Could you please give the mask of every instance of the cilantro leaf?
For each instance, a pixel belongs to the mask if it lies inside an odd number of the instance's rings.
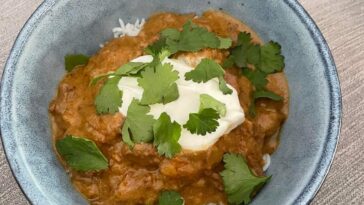
[[[162,37],[160,37],[160,39],[156,41],[152,44],[149,45],[145,50],[145,51],[147,54],[155,56],[163,50],[161,49],[165,49],[167,46],[166,42],[166,38]]]
[[[174,40],[179,40],[181,34],[179,30],[171,28],[168,28],[166,29],[161,32],[161,36],[165,38],[168,38]]]
[[[162,51],[157,55],[159,62],[162,62],[163,60],[171,55],[170,51],[169,51],[166,49],[162,49]]]
[[[181,151],[181,147],[178,141],[181,135],[181,126],[176,122],[171,122],[171,120],[168,114],[164,112],[164,113],[161,114],[159,118],[155,123],[153,127],[154,137],[154,143],[157,147],[158,152],[160,155],[164,155],[169,158],[173,157],[176,154]]]
[[[141,71],[145,69],[149,65],[146,63],[134,62],[130,62],[125,64],[116,70],[116,72],[98,76],[91,80],[90,85],[94,85],[102,79],[107,78],[107,80],[104,84],[99,93],[96,97],[95,102],[96,110],[98,114],[111,114],[117,112],[122,103],[122,91],[120,91],[118,87],[118,83],[123,76],[139,76]]]
[[[259,62],[260,56],[260,49],[259,45],[255,45],[251,43],[252,37],[251,39],[250,33],[249,33],[243,32],[245,33],[239,33],[238,38],[238,46],[232,49],[231,54],[234,58],[233,57],[235,64],[239,67],[246,67],[248,63],[252,64],[256,64]]]
[[[163,50],[161,50],[157,53],[153,53],[153,58],[152,62],[149,63],[148,66],[154,69],[166,58],[171,55],[170,51],[164,48],[161,49]]]
[[[222,66],[224,69],[233,67],[234,65],[234,60],[235,62],[234,57],[235,56],[231,55],[226,59],[225,59]]]
[[[253,100],[250,105],[248,110],[250,115],[254,117],[256,116],[256,108],[255,104],[257,99],[262,98],[267,98],[272,100],[277,101],[283,100],[284,99],[280,96],[272,92],[267,90],[261,89],[262,90],[258,90],[254,91],[253,96]]]
[[[217,128],[219,124],[217,120],[219,117],[219,115],[217,111],[211,108],[207,108],[202,110],[197,113],[193,113],[189,114],[189,119],[185,125],[183,127],[190,131],[190,132],[194,134],[196,133],[200,135],[206,135],[206,133],[210,133],[215,131]]]
[[[266,44],[261,46],[253,43],[250,33],[242,32],[244,33],[239,33],[238,37],[237,46],[231,49],[231,54],[224,62],[224,68],[228,68],[233,66],[233,64],[237,65],[238,67],[243,68],[242,73],[245,76],[251,81],[255,88],[254,96],[249,108],[249,112],[251,116],[255,116],[255,103],[256,99],[261,98],[268,98],[277,101],[283,99],[274,93],[265,90],[265,87],[268,82],[266,78],[267,75],[273,73],[278,72],[282,70],[284,66],[284,58],[281,54],[281,47],[278,43],[271,41]],[[254,65],[255,69],[253,70],[247,68],[247,64]]]
[[[165,104],[175,100],[179,97],[177,86],[175,82],[178,78],[178,72],[173,70],[172,65],[167,63],[163,65],[159,63],[155,68],[155,72],[153,69],[147,69],[141,73],[142,77],[138,79],[139,86],[141,86],[144,90],[141,101],[141,104],[148,105],[157,103],[161,103]]]
[[[108,161],[93,141],[84,138],[73,136],[67,136],[64,138],[56,141],[56,147],[57,151],[71,168],[80,171],[97,171],[108,168]]]
[[[171,70],[169,74],[164,68],[168,66],[163,66],[159,65],[162,60],[170,54],[169,51],[163,50],[156,56],[154,56],[152,63],[130,62],[125,64],[112,73],[107,74],[98,76],[91,80],[90,85],[94,85],[101,80],[105,78],[109,78],[108,79],[103,86],[95,100],[96,109],[98,114],[114,113],[118,111],[118,107],[120,107],[122,102],[121,95],[122,97],[122,91],[119,90],[117,85],[122,76],[130,76],[139,77],[143,71],[149,68],[148,70],[152,71],[155,66],[157,71],[154,76],[154,80],[169,79],[166,81],[160,81],[162,86],[159,86],[162,90],[154,90],[153,86],[149,87],[146,94],[151,94],[155,101],[156,94],[166,92],[163,96],[159,96],[163,99],[161,101],[166,103],[174,100],[178,98],[178,91],[176,83],[171,84],[169,89],[167,89],[165,83],[169,84],[168,80],[174,79],[179,74],[175,74],[177,71],[172,72]],[[150,85],[150,83],[153,79],[149,78],[143,80]],[[159,75],[162,71],[163,75]],[[149,92],[151,91],[156,91],[153,93]],[[163,90],[165,88],[167,90]]]
[[[200,27],[188,20],[183,26],[183,30],[181,31],[174,29],[168,28],[162,31],[161,34],[160,39],[148,47],[147,50],[148,53],[157,53],[164,48],[168,50],[173,54],[179,51],[195,52],[205,48],[214,48],[225,49],[229,48],[232,44],[232,40],[229,38],[222,38],[213,33],[208,31],[206,28]]]
[[[76,67],[80,65],[86,65],[88,63],[89,59],[89,57],[81,54],[76,54],[72,55],[66,55],[65,58],[65,67],[66,71],[70,72],[71,71]]]
[[[247,32],[241,32],[238,34],[237,45],[237,46],[246,45],[248,45],[252,40],[251,34]]]
[[[215,110],[219,113],[220,116],[225,116],[226,114],[226,105],[223,103],[217,100],[211,96],[207,94],[201,94],[200,97],[200,111],[207,108],[211,108]]]
[[[270,91],[266,90],[257,90],[259,91],[255,91],[253,95],[254,100],[261,98],[268,98],[272,100],[277,101],[283,100],[284,99],[280,96]]]
[[[172,51],[176,50],[177,51],[197,51],[202,49],[203,48],[218,48],[220,45],[220,41],[218,37],[213,33],[209,32],[206,28],[199,27],[190,21],[187,22],[187,23],[183,25],[183,30],[180,35],[178,41],[173,41],[169,42],[169,47]]]
[[[218,37],[220,41],[220,44],[218,48],[221,49],[226,49],[230,48],[232,44],[232,40],[230,38],[226,38]]]
[[[246,68],[244,68],[242,72],[243,75],[248,78],[255,87],[258,90],[263,89],[266,85],[268,82],[266,78],[267,74],[266,74],[261,71],[256,69],[257,70],[253,70]]]
[[[271,41],[261,46],[256,44],[252,43],[252,39],[250,33],[242,32],[244,33],[239,33],[238,38],[237,46],[231,50],[231,56],[232,56],[226,64],[230,66],[232,59],[238,67],[246,67],[248,63],[254,65],[258,69],[267,74],[278,72],[282,70],[284,66],[284,58],[281,54],[281,47],[278,43]]]
[[[122,137],[123,141],[131,147],[133,147],[134,143],[149,142],[153,139],[153,124],[156,122],[152,115],[148,115],[150,108],[149,106],[145,106],[140,104],[138,100],[133,99],[131,103],[128,108],[127,115],[122,128]]]
[[[163,191],[160,195],[158,201],[158,205],[182,205],[184,204],[184,200],[181,195],[177,192],[173,191]]]
[[[225,191],[228,197],[228,202],[234,205],[247,204],[251,201],[251,197],[253,193],[263,186],[264,184],[268,182],[271,177],[258,177],[253,174],[249,168],[245,159],[241,156],[237,154],[225,154],[223,160],[225,164],[224,167],[226,168],[220,174],[222,177]]]
[[[200,63],[197,65],[195,69],[185,74],[185,79],[188,80],[192,80],[192,81],[200,83],[201,82],[206,82],[216,77],[218,78],[219,77],[224,75],[224,71],[219,64],[218,64],[213,60],[206,58],[204,59],[202,59]]]
[[[149,65],[147,63],[137,62],[130,62],[128,63],[127,63],[122,66],[115,71],[114,75],[127,76],[138,76],[139,73]]]
[[[272,73],[277,72],[282,70],[284,66],[284,58],[282,54],[281,56],[281,47],[278,43],[271,41],[270,42],[262,46],[260,50],[261,57],[260,62],[258,68],[264,72],[268,74],[268,73]]]
[[[100,75],[95,77],[90,81],[89,85],[93,86],[95,85],[100,81],[106,78],[107,77],[114,77],[114,75],[112,74],[102,74],[104,75]]]
[[[119,76],[117,77],[128,76],[132,76],[137,77],[139,76],[141,71],[145,69],[148,65],[148,63],[134,62],[130,62],[126,64],[125,64],[119,68],[114,72],[113,72],[106,74],[100,75],[95,77],[90,81],[90,85],[95,85],[101,80],[107,77],[111,78],[112,77]]]
[[[200,83],[201,82],[206,82],[216,77],[219,79],[219,87],[221,91],[225,94],[231,94],[233,90],[229,88],[226,83],[223,77],[224,77],[224,71],[222,67],[217,63],[213,60],[206,58],[201,60],[201,62],[197,65],[195,69],[185,74],[185,79]]]
[[[122,91],[119,90],[118,85],[120,78],[119,76],[114,76],[116,77],[108,78],[107,80],[96,97],[94,103],[96,107],[96,110],[98,114],[111,114],[119,111],[119,107],[121,106],[122,102]]]
[[[223,77],[219,77],[219,88],[223,93],[223,94],[227,95],[225,94],[230,94],[234,91],[232,89],[228,87],[226,82]]]

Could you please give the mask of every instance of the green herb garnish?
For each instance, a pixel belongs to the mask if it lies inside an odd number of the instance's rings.
[[[95,99],[95,104],[97,113],[100,114],[110,114],[118,112],[120,107],[122,103],[122,91],[119,90],[118,85],[120,78],[119,76],[113,76],[115,77],[108,78],[98,94]]]
[[[225,77],[221,76],[217,79],[219,79],[219,88],[222,92],[224,94],[230,94],[234,91],[232,89],[228,87],[227,83],[224,78]]]
[[[118,83],[121,78],[126,76],[137,77],[141,77],[142,72],[149,68],[149,71],[156,70],[156,72],[144,72],[144,76],[148,76],[143,80],[140,81],[147,86],[151,84],[151,80],[162,80],[162,78],[175,77],[167,74],[171,74],[166,72],[166,66],[160,63],[165,57],[169,55],[169,51],[164,51],[154,57],[152,62],[148,63],[134,62],[130,62],[125,64],[119,68],[114,72],[96,77],[90,81],[90,85],[94,85],[105,78],[109,78],[105,83],[96,97],[95,105],[97,110],[97,114],[111,114],[117,112],[122,102],[121,98],[122,92],[118,88]],[[177,90],[177,85],[170,85],[171,87],[169,91],[172,93],[168,93],[162,96],[158,96],[157,91],[162,92],[161,90],[155,90],[151,87],[148,87],[147,92],[145,92],[146,97],[143,98],[142,103],[148,104],[152,101],[158,101],[157,97],[162,98],[163,99],[159,101],[165,102],[174,98],[178,98],[178,92],[174,93],[173,91]],[[161,85],[157,88],[163,89],[169,86],[163,83],[167,81],[160,81],[155,85]],[[163,76],[158,74],[163,71]],[[120,99],[117,99],[117,96],[120,96]],[[167,92],[167,89],[162,91]],[[173,74],[177,71],[174,71]]]
[[[217,120],[219,117],[219,115],[217,111],[211,108],[207,108],[202,110],[197,113],[193,113],[189,114],[189,119],[185,125],[183,127],[190,131],[193,134],[206,135],[206,133],[210,133],[215,131],[217,128],[219,124]]]
[[[125,64],[116,70],[114,74],[116,75],[123,76],[140,76],[140,72],[148,66],[148,63],[136,62],[130,62]]]
[[[249,168],[245,159],[241,156],[237,154],[225,154],[223,160],[225,164],[224,167],[226,168],[220,174],[222,177],[224,185],[224,189],[228,197],[228,202],[233,205],[248,204],[252,198],[252,194],[260,188],[266,183],[267,183],[272,176],[266,177],[259,177],[255,176]]]
[[[253,70],[246,68],[245,67],[242,71],[242,75],[243,75],[248,78],[257,90],[264,89],[268,81],[266,78],[266,76],[268,75],[261,71],[256,69],[257,70]]]
[[[139,101],[135,99],[133,99],[128,108],[127,115],[124,124],[122,128],[122,137],[123,141],[131,147],[133,147],[134,143],[149,142],[153,141],[153,127],[155,120],[152,115],[148,115],[150,108],[149,106],[141,105]]]
[[[258,45],[251,43],[251,37],[249,33],[239,33],[238,38],[238,42],[237,47],[232,48],[231,53],[232,59],[237,66],[240,67],[246,67],[248,63],[249,64],[255,64],[259,63],[259,59],[260,51],[259,45]]]
[[[230,47],[233,41],[229,38],[225,38],[219,37],[215,34],[209,31],[205,28],[198,26],[191,21],[187,21],[183,26],[183,30],[181,31],[174,29],[169,28],[162,31],[161,34],[160,39],[153,44],[148,47],[147,50],[157,54],[163,48],[169,50],[173,54],[180,51],[190,52],[194,52],[206,48],[211,48],[226,49]]]
[[[181,135],[181,126],[176,122],[172,122],[168,114],[166,113],[162,113],[159,118],[155,123],[153,126],[154,138],[154,144],[157,148],[158,152],[160,155],[164,155],[169,158],[173,157],[176,154],[181,151],[181,147],[178,141]]]
[[[256,116],[255,105],[256,101],[261,98],[267,98],[276,101],[280,101],[284,99],[280,96],[270,91],[266,90],[257,90],[253,92],[253,100],[250,105],[249,108],[249,114],[254,117]]]
[[[147,69],[141,73],[141,78],[138,79],[139,86],[141,86],[144,90],[141,101],[141,104],[148,105],[157,103],[161,103],[165,104],[176,100],[179,96],[177,85],[175,82],[178,78],[178,72],[173,70],[172,65],[167,63],[163,64],[159,63],[154,69]]]
[[[278,43],[271,41],[270,42],[262,46],[261,45],[260,54],[260,62],[257,67],[262,71],[268,74],[281,71],[283,69],[284,65],[284,58],[281,54],[281,47]]]
[[[109,78],[113,77],[120,80],[121,77],[126,76],[142,77],[138,79],[139,85],[144,89],[143,96],[141,100],[141,104],[148,105],[158,103],[166,104],[175,100],[179,97],[177,86],[175,82],[178,78],[178,72],[172,71],[172,67],[168,64],[161,65],[163,59],[179,51],[197,51],[206,48],[215,48],[226,49],[230,47],[232,43],[231,38],[222,38],[217,36],[213,33],[202,27],[196,25],[189,20],[183,27],[182,31],[168,28],[162,31],[160,39],[145,49],[147,53],[153,56],[153,61],[149,63],[130,62],[122,66],[114,72],[94,78],[89,85],[94,85],[101,80],[105,78]],[[116,100],[115,96],[122,94],[116,91],[118,84],[106,85],[108,81],[106,81],[105,85],[100,91],[95,102],[98,114],[111,114],[116,112],[116,105],[121,106],[121,100]],[[224,94],[229,94],[233,91],[227,85],[223,77],[224,72],[221,68],[222,74],[218,76],[220,88]],[[103,100],[109,95],[111,95],[111,99]],[[112,89],[109,91],[106,89]]]
[[[233,90],[229,88],[226,84],[226,82],[223,77],[224,77],[224,71],[222,67],[217,63],[213,60],[205,58],[205,59],[200,60],[202,61],[197,65],[195,69],[185,74],[185,79],[187,80],[191,80],[195,82],[201,83],[202,82],[206,82],[214,78],[218,78],[219,82],[219,87],[221,91],[225,94],[231,94]]]
[[[102,87],[99,92],[95,99],[96,110],[98,114],[112,114],[118,112],[119,107],[121,107],[122,103],[122,91],[120,91],[118,87],[118,83],[123,76],[137,76],[141,74],[139,73],[149,65],[146,63],[132,62],[128,62],[130,63],[125,64],[119,68],[114,72],[96,77],[90,81],[90,85],[96,85],[100,80],[107,79]]]
[[[228,48],[231,44],[231,40],[229,40],[217,37],[215,34],[202,27],[196,25],[189,20],[186,24],[184,24],[182,32],[177,35],[178,30],[169,29],[167,33],[169,35],[165,35],[166,32],[162,32],[162,36],[166,38],[166,42],[168,50],[172,53],[177,53],[175,52],[182,51],[193,52],[198,51],[204,48],[221,48],[219,47]]]
[[[65,67],[66,71],[70,72],[75,68],[78,66],[82,65],[86,65],[88,63],[89,59],[89,57],[81,54],[76,54],[72,55],[66,55],[65,58]]]
[[[250,115],[254,117],[256,114],[255,107],[255,103],[258,98],[268,98],[277,101],[283,98],[272,92],[267,90],[266,87],[268,80],[266,79],[267,75],[277,72],[281,71],[284,66],[284,58],[281,54],[281,47],[278,43],[271,41],[261,46],[252,42],[251,34],[244,32],[241,33],[239,33],[236,47],[231,49],[231,55],[225,60],[223,64],[224,68],[232,67],[235,65],[240,68],[242,68],[242,75],[246,76],[250,80],[253,85],[255,89],[253,95],[253,99],[250,105],[249,110]],[[248,68],[248,65],[255,67],[253,68]]]
[[[253,95],[253,97],[255,100],[261,98],[266,98],[276,101],[280,101],[284,99],[280,96],[270,91],[264,90],[258,90],[260,91],[255,91]]]
[[[215,110],[219,113],[219,115],[223,117],[224,116],[226,115],[226,105],[223,103],[217,100],[211,96],[207,94],[201,94],[200,97],[200,111],[207,108],[211,108]]]
[[[254,65],[256,69],[268,74],[281,71],[284,66],[284,58],[281,54],[281,47],[278,43],[271,41],[261,46],[257,44],[252,43],[252,39],[249,33],[243,32],[244,33],[239,33],[237,46],[231,49],[231,57],[228,58],[226,62],[224,62],[225,67],[233,66],[231,62],[234,62],[239,68],[245,67],[249,64]]]
[[[115,77],[115,76],[120,78],[125,76],[140,77],[140,72],[146,68],[149,64],[148,63],[134,62],[130,62],[125,64],[119,68],[114,72],[113,72],[106,74],[101,75],[96,77],[91,80],[90,85],[95,85],[101,80],[108,77]]]
[[[97,171],[108,168],[108,161],[93,141],[84,138],[73,136],[66,136],[65,138],[56,141],[56,148],[58,152],[70,167],[76,170],[81,171]]]
[[[158,201],[158,205],[182,205],[184,204],[184,200],[181,195],[177,192],[173,191],[163,191],[160,195]]]

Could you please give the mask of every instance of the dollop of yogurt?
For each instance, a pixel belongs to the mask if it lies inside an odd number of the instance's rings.
[[[219,88],[219,82],[217,78],[212,79],[205,83],[197,83],[190,80],[185,80],[185,73],[195,69],[181,60],[165,58],[161,64],[168,63],[172,65],[174,70],[179,71],[179,78],[176,82],[179,93],[179,98],[172,102],[165,104],[156,104],[150,105],[150,113],[156,120],[164,111],[170,116],[172,120],[180,124],[182,128],[181,136],[179,140],[182,149],[195,151],[206,150],[216,142],[217,142],[219,138],[228,133],[239,125],[244,122],[245,117],[244,112],[240,104],[237,92],[232,86],[228,85],[233,91],[232,94],[228,94],[224,95]],[[207,94],[226,105],[226,115],[219,118],[218,121],[219,125],[214,132],[203,135],[193,134],[182,126],[184,125],[188,121],[190,113],[197,113],[199,110],[201,94]],[[133,98],[140,100],[144,90],[138,85],[137,78],[133,77],[122,77],[118,84],[118,88],[123,91],[122,102],[123,100],[122,106],[118,109],[122,115],[126,116],[128,108]],[[132,60],[132,62],[151,62],[154,58],[150,55],[145,55]]]

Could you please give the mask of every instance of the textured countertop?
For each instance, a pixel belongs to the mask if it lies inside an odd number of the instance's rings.
[[[364,204],[364,0],[299,0],[318,25],[328,43],[334,57],[338,70],[341,86],[343,101],[343,114],[341,134],[340,139],[334,161],[329,173],[319,192],[311,204]],[[12,45],[17,35],[24,23],[42,1],[40,0],[1,0],[0,9],[0,76]],[[10,170],[3,151],[2,146],[0,146],[0,204],[13,205],[18,205],[29,204],[19,188]]]

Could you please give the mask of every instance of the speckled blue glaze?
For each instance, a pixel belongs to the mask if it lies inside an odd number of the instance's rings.
[[[272,180],[253,201],[252,205],[263,204],[307,204],[315,195],[328,172],[335,150],[339,134],[341,117],[341,99],[339,83],[335,66],[327,44],[313,21],[299,4],[293,0],[278,1],[248,0],[212,0],[208,1],[190,0],[171,1],[167,0],[152,1],[140,0],[129,1],[123,0],[91,0],[85,1],[57,0],[46,0],[31,17],[17,38],[5,68],[2,80],[1,92],[0,121],[4,148],[13,172],[24,193],[33,204],[45,205],[86,204],[85,200],[74,189],[69,181],[68,177],[53,153],[47,107],[55,92],[56,86],[64,74],[63,59],[64,55],[70,53],[83,53],[91,55],[99,49],[99,44],[112,38],[111,28],[117,25],[118,17],[134,22],[137,17],[147,17],[152,13],[158,11],[191,12],[200,12],[209,8],[222,9],[247,23],[265,40],[274,40],[281,43],[286,60],[285,71],[288,77],[291,92],[290,111],[289,117],[283,128],[280,147],[274,155],[268,173],[273,175]]]

